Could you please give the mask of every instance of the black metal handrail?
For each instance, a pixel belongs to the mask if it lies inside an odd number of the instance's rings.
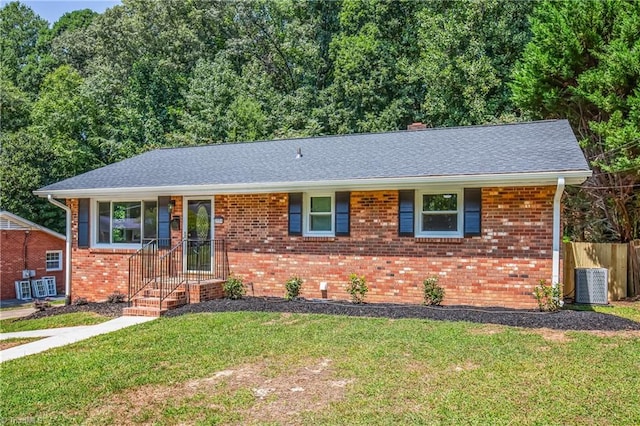
[[[217,279],[227,279],[229,271],[225,240],[197,240],[187,239],[181,241],[172,247],[169,247],[168,240],[152,240],[130,257],[129,262],[129,303],[133,297],[152,284],[154,289],[159,290],[160,303],[173,293],[183,284],[197,284],[204,280]],[[187,288],[186,297],[190,296]]]
[[[159,254],[159,250],[170,246],[170,239],[152,239],[144,242],[142,247],[128,259],[129,267],[129,283],[128,301],[131,302],[132,298],[139,293],[152,282],[157,278],[157,261]]]

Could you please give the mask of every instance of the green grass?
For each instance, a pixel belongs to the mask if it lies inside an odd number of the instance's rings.
[[[41,424],[119,424],[126,423],[183,424],[321,424],[583,424],[615,425],[640,423],[640,367],[640,337],[627,335],[602,337],[583,332],[542,334],[535,331],[504,327],[422,320],[396,320],[315,315],[286,315],[266,313],[222,313],[189,315],[161,319],[37,355],[3,363],[1,372],[0,419]],[[267,389],[267,396],[259,397],[257,389]]]
[[[579,305],[577,304],[565,305],[566,309],[582,311],[591,311],[603,313],[617,316],[633,320],[634,321],[640,322],[640,302],[628,303],[613,302],[611,305]]]
[[[0,320],[0,332],[4,333],[13,332],[55,328],[77,326],[98,324],[109,320],[112,318],[105,317],[92,312],[77,312],[73,313],[63,314],[40,318],[36,319],[26,320],[10,319]]]

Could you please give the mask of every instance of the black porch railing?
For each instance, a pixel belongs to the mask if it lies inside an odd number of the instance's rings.
[[[158,239],[149,241],[133,255],[129,259],[129,292],[128,299],[129,303],[137,295],[147,288],[157,290],[161,302],[174,292],[181,284],[197,284],[202,281],[214,279],[226,279],[228,275],[228,264],[225,240],[183,240],[171,247],[169,240]]]

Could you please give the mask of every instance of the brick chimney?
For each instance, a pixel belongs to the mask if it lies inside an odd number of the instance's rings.
[[[424,124],[420,122],[415,122],[407,126],[407,130],[410,131],[422,130],[427,129],[427,126]]]

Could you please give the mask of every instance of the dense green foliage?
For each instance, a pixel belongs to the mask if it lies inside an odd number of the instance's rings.
[[[593,0],[582,2],[581,8],[570,2],[544,2],[537,7],[531,19],[533,38],[524,50],[522,59],[514,73],[513,98],[517,106],[534,118],[568,118],[581,141],[584,151],[594,170],[594,176],[568,200],[572,217],[568,231],[577,239],[598,241],[604,239],[626,241],[640,237],[640,2],[617,0]]]
[[[240,2],[126,0],[100,15],[85,9],[66,14],[50,27],[27,7],[13,1],[0,9],[0,98],[2,102],[0,172],[0,207],[61,231],[63,212],[32,196],[33,189],[158,147],[204,144],[315,135],[404,129],[410,122],[421,121],[433,127],[514,121],[522,119],[568,117],[584,142],[585,151],[596,167],[596,177],[588,185],[614,187],[611,197],[596,189],[573,194],[566,231],[579,238],[625,240],[638,236],[636,185],[638,181],[638,4],[633,2],[596,2],[582,9],[563,2],[544,3],[490,0],[425,2],[374,0],[259,0]],[[598,194],[598,210],[584,207]],[[627,193],[618,191],[624,183]]]

